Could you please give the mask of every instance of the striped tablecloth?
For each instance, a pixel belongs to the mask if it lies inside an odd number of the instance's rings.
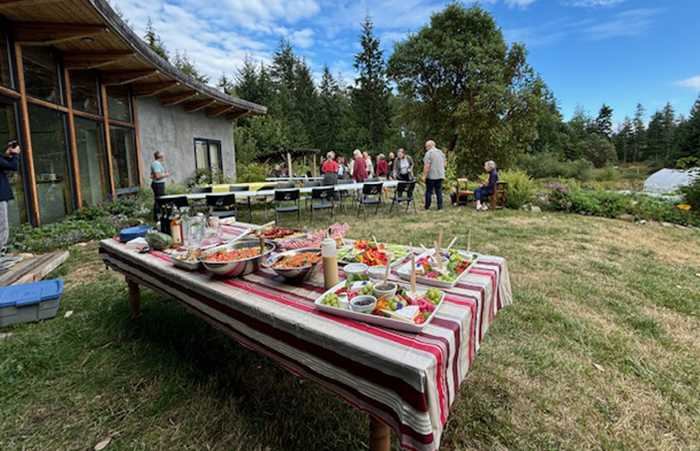
[[[513,302],[506,260],[498,257],[483,257],[454,289],[446,290],[445,303],[422,334],[405,333],[322,313],[314,308],[313,301],[325,291],[321,285],[310,283],[290,285],[270,270],[263,270],[245,277],[226,280],[212,279],[207,273],[192,273],[175,268],[166,254],[159,252],[140,254],[112,239],[100,242],[100,255],[106,264],[139,284],[180,302],[188,309],[242,344],[263,354],[292,372],[324,387],[360,410],[368,412],[383,421],[395,431],[405,449],[424,451],[437,450],[452,403],[495,313]]]

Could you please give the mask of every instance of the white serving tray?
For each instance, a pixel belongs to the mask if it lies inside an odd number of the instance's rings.
[[[462,272],[462,274],[455,280],[450,282],[448,281],[441,281],[423,276],[419,275],[416,275],[416,279],[417,283],[443,288],[453,288],[469,271],[482,255],[474,252],[468,252],[460,250],[459,253],[464,258],[469,259],[471,255],[473,259],[470,266]],[[401,278],[405,280],[410,280],[411,268],[411,262],[410,259],[398,269],[398,273]],[[427,256],[435,254],[435,249],[428,249],[428,252],[424,252],[415,258],[416,261]]]
[[[342,282],[323,293],[318,297],[314,303],[315,307],[323,312],[355,320],[369,323],[397,330],[415,333],[420,333],[432,320],[444,302],[445,293],[441,292],[442,296],[431,316],[422,324],[411,323],[387,317],[363,313],[359,313],[352,310],[341,307],[338,308],[321,304],[321,302],[326,295],[334,292],[345,286],[345,282]],[[360,282],[355,282],[352,286],[353,290],[361,288],[362,286],[373,282],[369,281],[364,281]],[[427,287],[416,286],[418,291],[426,291]],[[397,284],[403,287],[410,291],[410,285],[406,284]]]
[[[410,256],[411,249],[406,246],[408,253],[403,257],[399,259],[392,260],[390,267],[394,268]],[[343,251],[343,257],[345,252],[354,248],[354,244],[349,244],[351,245],[346,245],[338,249],[337,252],[339,255]],[[338,265],[343,266],[350,264],[357,264],[360,262],[351,262],[343,260],[338,256]]]

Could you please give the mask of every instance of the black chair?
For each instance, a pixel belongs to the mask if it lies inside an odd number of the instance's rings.
[[[341,206],[346,213],[347,211],[347,206],[344,199],[350,198],[357,197],[353,191],[349,190],[338,190],[337,198],[338,198]],[[351,179],[346,180],[338,180],[338,185],[352,184],[356,183]]]
[[[252,213],[251,198],[246,196],[245,200],[237,200],[237,207],[239,206],[243,207],[247,207],[248,211],[248,222],[252,224]],[[249,187],[245,186],[229,186],[229,192],[240,192],[249,191]]]
[[[160,197],[156,198],[156,203],[158,211],[156,220],[160,222],[160,231],[164,233],[170,234],[170,222],[174,217],[177,209],[189,207],[189,202],[187,197],[183,195],[168,198]]]
[[[331,221],[335,216],[335,189],[331,186],[325,187],[313,188],[310,203],[310,210],[312,222],[312,225],[315,225],[314,218],[314,211],[318,210],[331,209]]]
[[[191,194],[193,194],[212,193],[212,188],[213,187],[210,186],[206,187],[192,187],[190,191]],[[207,202],[203,202],[199,201],[200,202],[191,203],[190,206],[193,207],[205,207]]]
[[[296,186],[294,182],[280,182],[282,183],[277,183],[276,188],[276,189],[281,190],[290,189],[294,189]]]
[[[236,198],[235,194],[222,194],[216,195],[214,194],[206,196],[206,203],[209,207],[209,216],[215,216],[221,218],[226,218],[235,216],[238,217]]]
[[[406,206],[405,213],[407,213],[410,205],[413,204],[414,213],[417,213],[415,203],[413,199],[413,195],[416,184],[416,181],[400,181],[395,189],[394,194],[390,208],[390,213],[391,213],[395,204],[397,204],[397,211],[400,206],[400,204],[405,202]]]
[[[383,183],[379,182],[380,183],[364,183],[361,196],[358,200],[358,218],[361,211],[365,211],[365,217],[366,215],[365,205],[376,205],[375,215],[378,213],[379,207],[383,205],[382,194]],[[384,209],[382,208],[383,217],[384,215]]]
[[[303,187],[313,187],[311,188],[319,187],[323,186],[321,181],[309,181],[307,180],[303,182]],[[308,196],[304,196],[304,199],[307,204],[312,201],[312,197],[307,195]]]
[[[300,197],[300,189],[282,189],[280,190],[275,190],[274,198],[275,202],[275,224],[278,224],[278,218],[280,213],[290,213],[297,212],[297,220],[299,227],[301,224],[301,211],[299,203]],[[284,205],[289,202],[293,202],[293,205]]]
[[[256,195],[248,198],[251,203],[255,200],[263,201],[264,207],[264,212],[265,222],[267,222],[267,207],[269,202],[268,201],[268,196],[262,195]],[[279,189],[277,185],[273,184],[268,184],[270,185],[265,185],[261,187],[258,191],[271,191],[277,189]]]

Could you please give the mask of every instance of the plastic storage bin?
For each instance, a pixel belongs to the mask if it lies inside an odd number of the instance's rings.
[[[148,231],[153,228],[150,226],[136,226],[138,227],[133,227],[122,229],[120,232],[120,242],[125,243],[139,237],[144,237]]]
[[[14,324],[36,321],[56,316],[59,305],[59,299],[63,290],[63,282],[59,279],[15,285],[0,289],[0,328]]]

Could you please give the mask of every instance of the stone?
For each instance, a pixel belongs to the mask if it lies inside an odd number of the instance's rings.
[[[617,215],[617,219],[628,222],[635,222],[636,219],[634,215],[628,214],[622,214],[618,216]]]
[[[675,227],[683,230],[688,230],[689,228],[689,227],[678,224],[675,224]]]
[[[538,206],[532,206],[531,209],[532,212],[541,213],[542,211],[540,207]]]
[[[11,337],[14,334],[12,333],[0,333],[0,341],[2,341],[6,339]]]
[[[661,225],[664,227],[670,228],[674,226],[673,224],[666,222],[661,222]]]
[[[641,220],[637,223],[640,225],[644,225],[648,222],[645,220]]]

